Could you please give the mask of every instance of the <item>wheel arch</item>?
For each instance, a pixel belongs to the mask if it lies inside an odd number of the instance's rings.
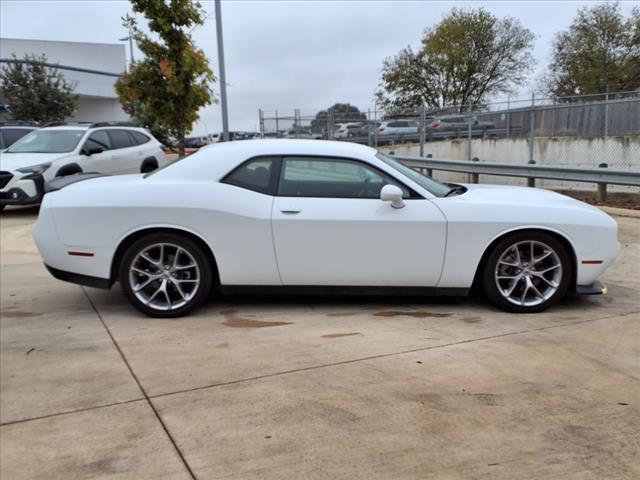
[[[569,291],[575,290],[577,278],[577,257],[575,247],[570,239],[563,233],[551,228],[534,226],[528,226],[515,228],[502,232],[494,237],[484,250],[476,269],[473,281],[472,288],[477,289],[482,273],[484,267],[491,252],[496,245],[505,238],[516,233],[529,232],[542,233],[549,234],[564,246],[571,260],[571,274],[569,286]]]
[[[159,163],[155,156],[152,155],[145,158],[142,162],[140,167],[140,171],[144,173],[145,166],[152,164],[154,164],[156,169],[159,168]]]
[[[114,283],[118,278],[119,267],[125,252],[134,242],[143,237],[151,234],[166,233],[172,233],[182,235],[198,244],[209,259],[212,267],[213,279],[213,283],[214,287],[220,285],[220,278],[218,264],[211,246],[199,235],[193,232],[183,228],[172,226],[155,226],[153,227],[144,227],[129,233],[120,241],[112,259],[110,271],[110,282]]]
[[[82,173],[83,169],[77,163],[73,162],[73,163],[66,164],[58,168],[56,172],[55,177],[63,176],[78,173]]]

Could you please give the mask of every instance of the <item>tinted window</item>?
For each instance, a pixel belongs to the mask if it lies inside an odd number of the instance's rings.
[[[110,139],[105,130],[97,130],[92,133],[88,138],[85,144],[85,149],[89,150],[92,149],[101,148],[104,150],[111,150],[111,144]]]
[[[267,194],[271,194],[273,190],[273,180],[272,179],[276,163],[277,157],[261,157],[248,161],[233,171],[222,180],[221,182],[258,192]]]
[[[406,188],[383,173],[360,162],[340,159],[322,158],[289,157],[284,160],[282,173],[277,195],[284,196],[349,198],[379,198],[382,187],[387,184],[393,184],[399,186],[405,193],[405,198],[409,198],[410,194]]]
[[[148,136],[140,132],[136,131],[129,131],[129,133],[133,138],[136,144],[140,145],[146,143],[151,140]]]
[[[132,146],[133,144],[131,137],[128,134],[126,130],[117,130],[111,129],[107,131],[110,141],[112,149],[116,149],[125,148]]]
[[[5,128],[0,130],[0,149],[3,149],[11,145],[24,136],[32,131],[32,130],[21,128]]]
[[[402,122],[390,122],[386,125],[389,127],[398,127],[402,126],[401,123]]]

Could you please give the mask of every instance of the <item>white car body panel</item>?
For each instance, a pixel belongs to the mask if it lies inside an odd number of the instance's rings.
[[[552,192],[532,188],[467,185],[468,191],[460,196],[436,197],[376,157],[374,149],[344,142],[268,139],[210,145],[177,163],[146,178],[139,174],[85,180],[46,195],[33,234],[45,265],[76,274],[109,280],[117,247],[132,233],[154,228],[169,228],[192,233],[206,243],[216,258],[221,285],[418,286],[469,289],[483,255],[492,242],[509,231],[532,228],[553,232],[562,237],[575,253],[578,285],[591,285],[618,254],[617,223],[599,209]],[[273,155],[316,155],[354,159],[376,166],[425,197],[405,200],[405,208],[395,209],[378,199],[276,197],[223,183],[219,181],[248,158]],[[70,256],[69,251],[92,252],[92,257]],[[601,265],[581,264],[585,260],[602,260]]]
[[[283,284],[287,285],[402,286],[435,286],[440,276],[446,240],[446,223],[442,214],[431,202],[420,200],[407,200],[404,208],[396,210],[378,199],[297,198],[275,197],[273,211],[273,233],[278,265]]]

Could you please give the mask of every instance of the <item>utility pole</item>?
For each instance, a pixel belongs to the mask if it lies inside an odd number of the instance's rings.
[[[129,33],[128,37],[120,38],[119,41],[127,41],[129,42],[130,56],[130,63],[131,65],[134,61],[133,46],[133,33],[131,28],[129,28]],[[126,64],[125,66],[125,72],[126,70]]]
[[[223,34],[222,29],[221,6],[221,0],[215,0],[216,34],[217,32],[217,45],[219,69],[219,77],[221,89],[221,102],[223,133],[223,141],[229,141],[229,135],[228,116],[227,103],[226,80],[224,57]]]

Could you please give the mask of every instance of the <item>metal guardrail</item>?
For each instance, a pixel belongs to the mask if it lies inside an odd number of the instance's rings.
[[[607,168],[607,164],[600,164],[600,168],[589,168],[530,164],[520,165],[514,165],[471,161],[449,160],[407,156],[391,156],[406,165],[417,170],[426,175],[431,176],[433,170],[466,173],[472,174],[472,183],[478,183],[478,176],[482,174],[489,175],[528,178],[528,186],[535,186],[535,179],[544,179],[593,183],[598,184],[598,200],[606,200],[606,184],[640,187],[640,172],[621,170],[612,170]]]

